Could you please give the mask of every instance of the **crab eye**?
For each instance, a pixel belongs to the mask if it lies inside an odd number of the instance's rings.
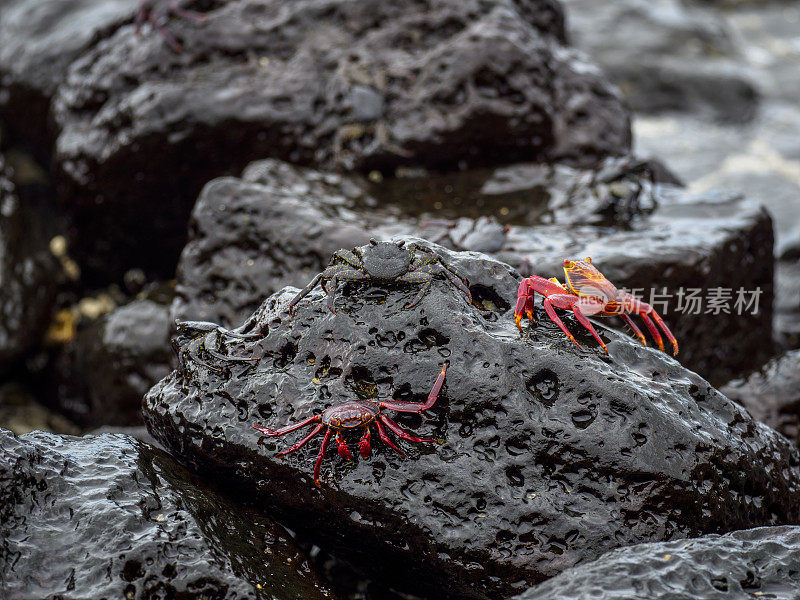
[[[586,263],[591,264],[591,257],[586,257],[585,260]]]
[[[403,247],[406,242],[404,241],[406,240],[403,240],[396,242],[396,245],[401,248]]]
[[[379,243],[373,238],[372,237],[369,241],[372,246],[376,245]]]
[[[567,260],[565,259],[563,264],[566,269],[571,269],[575,267],[575,262],[570,260]]]

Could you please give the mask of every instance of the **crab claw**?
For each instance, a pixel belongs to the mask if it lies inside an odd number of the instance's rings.
[[[370,440],[371,436],[368,428],[364,434],[359,442],[359,453],[362,458],[368,458],[370,454],[371,449]]]
[[[338,432],[336,436],[336,440],[338,447],[338,452],[341,457],[346,460],[350,460],[353,458],[352,453],[349,448],[341,432]]]

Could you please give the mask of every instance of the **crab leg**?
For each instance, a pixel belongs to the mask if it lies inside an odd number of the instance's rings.
[[[379,436],[384,443],[388,446],[396,451],[401,457],[405,457],[405,454],[400,449],[390,438],[388,434],[380,421],[376,419],[375,423],[378,430]]]
[[[185,9],[181,6],[183,0],[172,0],[169,6],[169,10],[178,17],[194,21],[198,23],[203,22],[208,18],[206,14],[191,10]]]
[[[329,280],[329,285],[327,306],[330,311],[335,314],[334,304],[335,300],[335,295],[340,281],[348,282],[349,281],[362,281],[369,278],[367,275],[355,269],[345,267],[341,267],[341,270],[337,271]]]
[[[203,344],[203,338],[197,338],[191,340],[182,354],[184,365],[185,366],[186,361],[189,360],[213,372],[221,373],[223,372],[222,368],[214,366],[205,362],[200,358],[199,353],[204,347]]]
[[[471,303],[472,301],[471,291],[465,282],[466,280],[455,274],[451,269],[446,266],[443,266],[442,271],[445,276],[463,293],[465,294],[468,303]]]
[[[622,312],[618,314],[628,326],[632,329],[635,334],[640,340],[643,345],[646,346],[648,345],[646,339],[644,335],[638,327],[628,315],[627,313]]]
[[[532,276],[522,280],[518,289],[518,295],[515,310],[515,318],[518,328],[521,328],[521,322],[523,315],[527,316],[529,320],[533,321],[534,307],[534,293],[538,293],[547,297],[556,294],[566,294],[566,290],[556,281],[552,281],[539,276]]]
[[[321,281],[323,277],[323,273],[318,273],[306,287],[301,290],[289,304],[288,309],[289,314],[292,315],[293,313],[294,306],[314,289],[317,285]]]
[[[515,308],[515,321],[518,328],[521,329],[521,322],[523,315],[528,317],[529,320],[533,321],[534,314],[533,311],[533,295],[534,291],[531,286],[529,281],[527,278],[522,280],[519,286],[517,300]]]
[[[250,357],[251,358],[225,355],[217,351],[221,344],[220,330],[217,329],[210,332],[203,338],[203,346],[206,352],[210,355],[221,360],[232,361],[253,361],[259,359]],[[223,332],[222,331],[223,335],[229,332]]]
[[[436,439],[414,437],[404,430],[395,422],[385,415],[382,414],[377,417],[381,421],[393,432],[401,438],[411,442],[421,443],[419,442],[436,443]]]
[[[664,351],[663,341],[659,332],[652,320],[648,316],[645,312],[640,312],[639,315],[643,320],[646,326],[650,332],[659,347],[660,351]]]
[[[589,331],[604,350],[607,355],[609,353],[605,344],[599,336],[596,331],[588,320],[586,316],[596,314],[603,310],[603,304],[595,300],[588,298],[581,298],[573,304],[572,310],[579,322]]]
[[[310,433],[294,444],[289,448],[276,454],[276,456],[283,456],[293,452],[301,448],[302,447],[315,436],[317,435],[324,425],[321,422],[312,429]]]
[[[434,383],[432,388],[425,403],[387,401],[379,403],[381,407],[399,412],[412,413],[419,413],[432,407],[435,403],[445,380],[446,372],[449,362],[445,361],[442,366],[442,370]]]
[[[663,341],[657,329],[649,317],[656,321],[672,344],[673,346],[673,356],[678,354],[678,343],[674,336],[661,318],[652,306],[640,300],[631,294],[620,291],[620,297],[625,300],[625,306],[627,310],[634,312],[640,315],[662,351],[664,351]]]
[[[570,296],[566,294],[555,294],[552,296],[548,296],[543,300],[543,305],[548,315],[552,321],[556,323],[559,327],[576,346],[582,348],[557,315],[553,307],[554,306],[561,308],[571,308],[567,303],[570,301],[573,303],[579,299],[575,296]],[[554,298],[556,302],[561,301],[559,305],[553,303]]]
[[[321,415],[314,415],[304,420],[276,430],[273,430],[258,424],[253,424],[252,427],[268,437],[274,437],[283,435],[303,427],[313,422],[321,422]]]
[[[319,477],[321,463],[330,441],[332,434],[332,429],[328,428],[322,442],[321,447],[316,460],[313,474],[314,482],[317,487],[321,487]]]
[[[673,345],[673,356],[676,356],[678,353],[678,342],[665,323],[662,318],[658,315],[654,309],[651,309],[650,315],[662,329],[667,337]]]
[[[398,281],[401,281],[405,283],[418,283],[422,284],[420,290],[412,300],[404,306],[404,309],[409,309],[416,305],[429,290],[433,281],[433,275],[429,268],[421,267],[420,270],[409,272],[398,278]]]

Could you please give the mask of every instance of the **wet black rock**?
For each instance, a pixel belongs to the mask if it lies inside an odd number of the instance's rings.
[[[203,320],[217,322],[227,326],[237,326],[254,312],[267,296],[287,285],[302,287],[324,268],[336,250],[365,244],[370,239],[369,223],[379,219],[353,210],[355,204],[375,204],[357,180],[330,173],[295,167],[277,160],[269,159],[251,164],[240,179],[228,177],[214,180],[205,187],[193,210],[189,229],[191,238],[182,253],[177,272],[176,298],[173,304],[173,318],[180,320]]]
[[[800,527],[763,527],[721,535],[709,535],[698,538],[659,543],[637,545],[609,552],[598,560],[573,568],[511,600],[628,600],[632,598],[645,598],[649,600],[720,600],[762,598],[789,600],[796,597],[800,584]]]
[[[754,418],[766,424],[780,432],[800,446],[800,350],[793,350],[773,359],[757,371],[746,377],[728,383],[721,389],[728,397],[744,406]]]
[[[669,311],[656,304],[681,344],[680,361],[718,385],[765,362],[772,353],[771,331],[773,282],[772,223],[766,211],[733,194],[691,194],[674,186],[678,181],[657,162],[627,158],[606,160],[598,170],[582,170],[560,165],[522,164],[455,175],[386,180],[371,186],[356,178],[293,167],[272,159],[251,164],[241,179],[227,178],[212,181],[204,190],[194,210],[189,242],[180,259],[174,318],[209,320],[238,327],[266,297],[285,285],[303,286],[325,267],[334,250],[362,244],[370,237],[381,239],[397,234],[421,234],[435,240],[447,233],[446,225],[421,226],[430,216],[453,218],[475,208],[512,224],[493,254],[526,275],[533,271],[540,275],[563,278],[562,259],[590,255],[606,276],[622,288],[637,289],[645,301],[667,289]],[[701,299],[717,287],[732,289],[727,313],[705,314],[708,304],[676,314],[679,290],[697,290]],[[483,236],[475,213],[457,221],[472,232],[476,244],[495,240],[495,229]],[[735,314],[738,289],[761,292],[756,305]],[[511,302],[517,293],[513,291],[504,301]]]
[[[64,79],[71,63],[101,35],[110,33],[117,25],[132,18],[136,4],[130,0],[61,0],[57,2],[41,2],[37,0],[4,0],[0,5],[0,64],[0,119],[4,119],[17,140],[28,144],[43,158],[50,155],[54,138],[48,117],[51,100],[58,86]]]
[[[38,345],[49,321],[60,273],[58,263],[50,251],[48,233],[54,217],[37,197],[22,197],[13,181],[13,174],[0,155],[0,371],[6,370],[30,350]]]
[[[684,111],[729,121],[742,122],[753,118],[759,103],[759,96],[753,75],[745,66],[745,53],[721,16],[713,12],[691,7],[678,0],[653,0],[646,2],[631,0],[597,3],[592,0],[563,0],[568,19],[571,41],[579,48],[589,53],[603,68],[622,91],[631,107],[638,112]]]
[[[774,330],[777,343],[784,349],[791,349],[800,348],[800,245],[787,249],[776,263],[775,270],[775,301]]]
[[[132,25],[119,28],[76,60],[54,103],[53,114],[60,131],[56,157],[62,176],[63,194],[75,216],[82,259],[91,274],[106,276],[128,266],[142,266],[169,276],[185,237],[185,218],[200,188],[213,177],[240,170],[254,157],[277,157],[297,164],[388,171],[405,164],[442,168],[542,159],[593,163],[604,156],[624,153],[630,146],[629,118],[615,90],[582,55],[564,46],[561,9],[553,0],[442,1],[435,3],[327,0],[288,3],[271,0],[236,0],[213,4],[205,22],[175,21],[169,27],[185,46],[183,54],[172,53],[159,36],[135,37]],[[120,259],[118,265],[108,264],[110,254]],[[154,242],[143,248],[139,240],[145,237]]]
[[[4,600],[25,600],[31,598],[110,598],[151,599],[155,598],[218,599],[267,598],[293,600],[297,598],[321,599],[330,595],[319,583],[283,529],[266,518],[229,501],[200,484],[167,454],[125,435],[86,436],[79,438],[36,432],[17,437],[0,428],[0,587]]]
[[[226,363],[221,373],[190,363],[188,382],[174,372],[149,391],[143,409],[150,433],[193,470],[246,491],[265,506],[277,509],[293,527],[313,532],[320,542],[399,590],[439,597],[501,598],[619,546],[766,525],[793,523],[800,519],[800,454],[792,444],[666,355],[606,329],[610,357],[568,316],[563,317],[584,348],[575,347],[536,305],[536,325],[518,333],[510,311],[518,280],[506,265],[475,253],[453,253],[437,250],[470,280],[475,304],[469,305],[448,280],[437,280],[415,309],[405,310],[417,287],[344,285],[333,314],[326,309],[323,292],[314,290],[289,317],[285,309],[297,290],[290,287],[268,298],[241,330],[265,335],[256,341],[238,343],[229,353],[261,359],[255,364]],[[302,431],[277,439],[262,438],[250,425],[258,423],[275,428],[348,400],[367,397],[415,401],[424,400],[444,360],[450,360],[446,383],[436,405],[422,416],[391,414],[415,435],[439,439],[441,444],[401,444],[408,457],[401,458],[373,435],[373,456],[344,462],[331,447],[323,462],[320,490],[310,478],[322,436],[284,459],[274,455],[302,437]],[[349,444],[356,445],[361,432],[346,435]]]
[[[52,379],[56,388],[52,393],[60,410],[85,427],[97,427],[101,425],[133,425],[142,423],[140,411],[142,398],[152,385],[171,371],[172,354],[168,343],[172,324],[169,314],[169,308],[149,300],[136,300],[100,318],[81,331],[56,359]]]

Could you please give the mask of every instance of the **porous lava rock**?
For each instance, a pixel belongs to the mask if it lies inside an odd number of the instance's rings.
[[[199,483],[167,454],[128,436],[111,434],[71,437],[35,431],[18,437],[0,428],[0,586],[4,600],[26,600],[32,598],[127,598],[139,600],[158,598],[268,599],[330,598],[330,592],[320,584],[284,530],[264,516],[233,503]]]
[[[323,292],[316,290],[297,305],[293,318],[285,311],[297,290],[289,287],[268,298],[240,331],[263,334],[260,339],[229,344],[225,352],[260,359],[248,364],[211,361],[220,371],[189,362],[186,381],[175,371],[147,394],[142,410],[150,432],[171,452],[197,472],[245,491],[264,506],[279,511],[291,526],[314,533],[321,546],[331,548],[398,590],[441,597],[503,598],[616,547],[763,525],[794,523],[800,518],[800,455],[792,444],[665,354],[607,330],[609,357],[570,316],[564,319],[584,348],[576,348],[536,304],[536,325],[517,331],[508,299],[515,295],[518,279],[507,265],[477,253],[453,253],[431,246],[470,280],[474,301],[470,305],[448,280],[437,278],[418,306],[403,309],[418,291],[415,286],[350,285],[341,290],[334,314],[327,309]],[[277,428],[342,402],[367,397],[423,401],[445,360],[450,362],[445,385],[436,405],[422,415],[391,414],[415,435],[435,438],[442,443],[401,444],[407,456],[402,459],[373,435],[373,456],[345,462],[331,446],[322,464],[321,488],[314,487],[311,475],[321,436],[284,458],[274,455],[302,437],[302,431],[276,439],[262,438],[251,424]],[[354,448],[362,432],[345,435]]]
[[[793,350],[774,358],[761,368],[748,376],[730,382],[720,389],[728,397],[744,406],[754,418],[768,425],[783,434],[797,445],[800,445],[800,350]]]
[[[98,427],[102,425],[141,425],[141,402],[144,395],[156,382],[172,371],[169,338],[172,326],[168,307],[148,299],[134,301],[111,312],[86,327],[57,356],[53,369],[54,397],[59,409],[67,414],[76,422],[86,427]]]
[[[181,255],[177,271],[176,297],[172,306],[173,317],[178,320],[203,320],[217,322],[229,327],[240,325],[269,295],[287,285],[302,287],[324,268],[336,250],[363,245],[376,233],[367,227],[387,220],[373,213],[375,202],[364,190],[360,180],[336,174],[296,167],[273,158],[250,164],[240,178],[226,177],[215,179],[205,186],[193,210],[189,227],[190,238]],[[364,206],[362,211],[356,211],[356,205]]]
[[[491,253],[523,273],[563,278],[562,259],[591,256],[603,273],[618,286],[634,290],[645,301],[652,300],[681,343],[680,361],[718,385],[765,362],[772,353],[773,235],[771,218],[760,206],[734,194],[692,194],[675,185],[680,183],[657,162],[629,158],[605,160],[598,169],[576,169],[564,165],[518,164],[483,172],[401,179],[369,185],[359,178],[299,168],[271,159],[250,164],[241,178],[222,178],[208,183],[193,210],[189,241],[179,261],[174,318],[209,320],[238,327],[268,295],[286,285],[303,286],[326,266],[333,251],[400,234],[429,234],[421,225],[428,217],[454,217],[468,205],[482,206],[491,215],[504,215],[511,224],[504,241]],[[726,310],[710,311],[705,299],[716,287],[731,291]],[[760,290],[756,304],[736,310],[739,289],[748,302]],[[700,306],[685,299],[692,293],[703,301]],[[475,222],[474,218],[461,217],[458,224]],[[445,207],[436,213],[436,202]],[[515,290],[504,301],[513,301]]]
[[[13,174],[0,154],[0,372],[6,370],[30,350],[38,345],[49,321],[60,273],[57,261],[51,253],[47,234],[52,216],[37,198],[22,197],[13,179]]]
[[[721,600],[763,598],[789,600],[797,597],[800,581],[800,528],[784,526],[755,528],[723,535],[713,535],[661,543],[640,544],[607,553],[595,561],[577,566],[511,600],[629,600],[634,597],[652,600]]]
[[[37,0],[4,0],[0,6],[0,65],[0,118],[4,120],[19,142],[31,146],[42,159],[50,156],[55,136],[48,118],[51,99],[64,79],[71,63],[103,35],[108,35],[117,26],[132,19],[136,4],[130,0],[61,0],[57,2],[41,2]]]
[[[59,132],[56,156],[64,197],[74,215],[81,258],[88,273],[107,276],[131,264],[170,276],[185,236],[185,219],[201,186],[214,177],[239,170],[255,157],[276,157],[297,164],[388,171],[405,164],[444,168],[540,159],[593,163],[604,156],[624,153],[630,146],[629,117],[614,89],[584,55],[564,46],[561,7],[552,0],[438,0],[434,2],[321,0],[289,3],[275,0],[236,0],[212,4],[202,25],[188,20],[170,22],[170,31],[183,42],[184,52],[175,55],[158,35],[136,37],[132,25],[121,27],[75,60],[52,105]],[[153,242],[148,249],[138,242],[145,236]],[[112,255],[120,264],[108,264]]]

